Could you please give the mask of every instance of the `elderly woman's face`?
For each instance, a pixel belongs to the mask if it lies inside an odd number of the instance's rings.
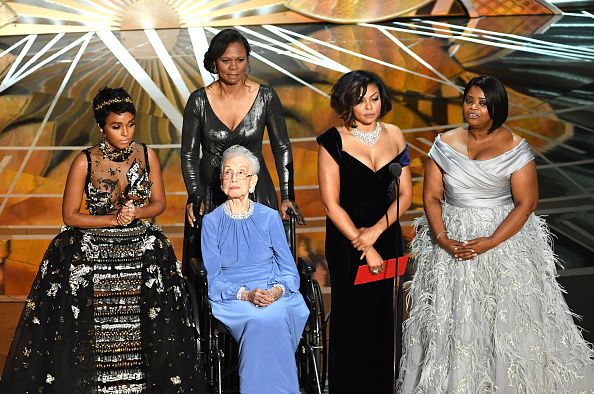
[[[230,198],[239,198],[248,195],[250,187],[255,187],[257,180],[257,175],[252,175],[249,161],[245,158],[240,156],[230,157],[224,164],[221,179],[223,192]]]

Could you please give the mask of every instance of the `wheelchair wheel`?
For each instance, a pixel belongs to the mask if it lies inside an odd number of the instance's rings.
[[[311,279],[307,285],[307,289],[304,296],[310,310],[310,315],[301,340],[298,350],[298,368],[300,384],[305,394],[320,394],[324,391],[327,372],[327,366],[326,325],[322,294],[319,284],[316,280]]]

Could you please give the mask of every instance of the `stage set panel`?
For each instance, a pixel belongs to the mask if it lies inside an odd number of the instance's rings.
[[[167,211],[155,220],[171,239],[180,258],[186,195],[180,168],[179,149],[183,107],[190,92],[215,80],[200,64],[211,37],[226,26],[236,26],[251,42],[250,78],[275,88],[284,107],[294,155],[296,200],[309,223],[298,228],[298,254],[318,266],[317,276],[327,291],[329,283],[324,254],[325,221],[317,183],[317,135],[340,122],[330,108],[328,95],[332,86],[343,73],[360,68],[380,74],[390,90],[394,108],[382,121],[396,124],[404,131],[411,151],[414,191],[413,204],[402,220],[408,241],[413,237],[412,221],[422,213],[422,183],[427,154],[437,133],[462,125],[461,92],[468,79],[481,74],[492,74],[506,83],[510,99],[509,127],[528,140],[534,149],[540,181],[539,214],[544,214],[555,235],[556,251],[569,268],[594,266],[593,217],[594,159],[591,119],[594,111],[592,64],[594,57],[594,19],[590,13],[577,11],[564,14],[546,2],[528,1],[524,9],[503,8],[499,2],[458,1],[393,2],[393,14],[368,14],[344,1],[335,10],[319,6],[324,2],[296,1],[283,2],[261,1],[229,2],[214,10],[205,5],[187,9],[188,2],[137,2],[129,6],[107,6],[105,1],[52,2],[41,8],[39,2],[16,1],[3,4],[4,17],[10,19],[0,30],[0,295],[26,295],[47,245],[61,227],[61,199],[69,164],[82,149],[98,142],[101,137],[91,111],[91,99],[102,86],[126,88],[137,106],[137,141],[145,142],[155,149],[161,162],[168,201]],[[152,26],[141,26],[138,16],[141,9],[158,16]],[[265,159],[277,182],[269,142],[265,141]],[[78,18],[98,9],[98,18]]]

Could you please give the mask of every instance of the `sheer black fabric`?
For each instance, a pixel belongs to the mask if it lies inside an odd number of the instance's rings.
[[[393,390],[394,334],[393,281],[386,280],[353,286],[358,266],[365,264],[365,260],[359,260],[360,254],[328,217],[326,221],[326,232],[325,251],[330,273],[332,293],[331,298],[329,371],[329,389],[332,394],[364,393],[391,394]],[[370,227],[383,217],[391,201],[391,191],[393,179],[389,172],[389,164],[397,162],[406,167],[410,161],[407,147],[391,161],[376,172],[342,150],[342,141],[338,130],[331,128],[317,138],[318,143],[325,148],[339,165],[340,177],[340,203],[357,227]],[[397,242],[401,256],[403,249],[401,231],[399,225],[393,225],[377,239],[374,247],[384,259],[395,258]]]
[[[54,393],[58,394],[101,393],[203,393],[200,377],[189,302],[177,261],[171,245],[158,226],[137,220],[126,227],[84,229],[64,227],[61,233],[51,241],[42,261],[24,309],[11,346],[0,383],[0,393]],[[85,152],[90,166],[86,188],[86,199],[90,213],[114,211],[128,198],[134,199],[136,205],[145,204],[150,196],[146,147],[136,143],[132,154],[121,163],[105,159],[97,146]]]

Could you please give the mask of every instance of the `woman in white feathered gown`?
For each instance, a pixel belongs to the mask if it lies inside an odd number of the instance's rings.
[[[412,243],[412,253],[418,266],[410,291],[410,318],[404,323],[403,352],[397,386],[400,393],[594,393],[594,352],[575,324],[556,279],[556,259],[552,249],[550,233],[544,221],[532,213],[539,201],[535,162],[528,143],[503,126],[507,116],[507,97],[504,86],[493,77],[483,76],[469,80],[464,93],[463,112],[468,126],[454,129],[436,137],[426,168],[424,186],[425,215],[415,222],[417,233]]]

